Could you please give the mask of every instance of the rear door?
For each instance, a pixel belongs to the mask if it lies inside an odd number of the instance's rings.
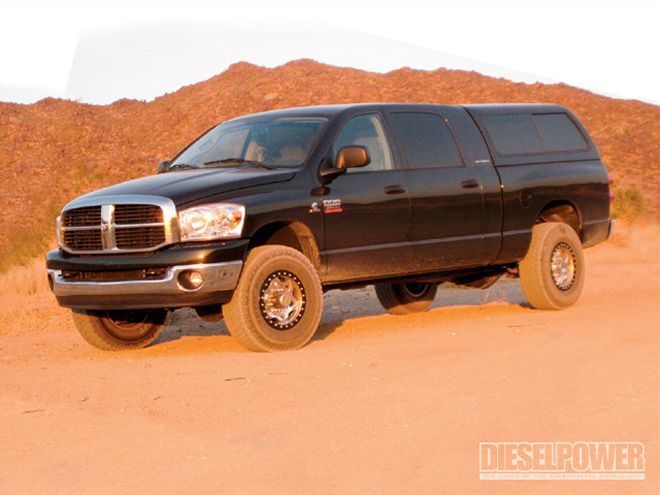
[[[410,238],[418,271],[434,271],[448,268],[483,264],[495,256],[499,247],[499,227],[489,215],[489,225],[485,216],[486,192],[498,194],[492,204],[499,209],[499,182],[480,137],[482,148],[480,158],[476,160],[468,146],[460,146],[449,117],[453,112],[459,126],[475,124],[459,119],[469,119],[462,109],[448,109],[444,112],[435,108],[427,110],[391,111],[386,115],[393,130],[397,144],[406,163],[405,180],[410,187],[412,224]],[[488,169],[477,170],[485,165]],[[484,162],[475,165],[475,161]]]
[[[406,273],[412,254],[407,236],[410,223],[410,213],[409,196],[402,171],[397,167],[380,113],[367,113],[353,117],[345,123],[335,140],[332,149],[332,156],[336,157],[337,152],[344,146],[359,145],[367,148],[372,162],[365,167],[349,169],[330,184],[328,194],[321,198],[318,206],[323,211],[325,247],[323,254],[326,260],[327,271],[325,279],[334,282],[375,278]]]

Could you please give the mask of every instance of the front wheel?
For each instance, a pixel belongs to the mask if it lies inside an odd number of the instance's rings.
[[[290,350],[302,347],[310,340],[316,331],[320,322],[323,304],[323,294],[320,280],[314,266],[304,254],[292,248],[280,245],[267,245],[252,249],[249,254],[239,281],[230,301],[222,307],[226,325],[230,334],[249,350],[260,352],[266,352]]]
[[[426,311],[432,304],[437,292],[437,284],[431,283],[410,282],[408,283],[383,283],[375,284],[375,289],[377,297],[382,306],[391,314],[401,315]]]
[[[89,344],[100,349],[113,351],[135,349],[145,347],[157,339],[166,323],[168,312],[164,310],[131,310],[95,311],[74,309],[72,313],[74,322],[80,334]]]
[[[540,309],[563,309],[575,303],[581,294],[585,279],[585,263],[581,242],[575,231],[567,224],[556,222],[548,222],[533,226],[531,244],[525,257],[519,263],[520,280],[523,291],[528,301],[532,307]]]

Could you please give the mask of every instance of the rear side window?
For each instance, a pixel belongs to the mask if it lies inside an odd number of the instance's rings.
[[[509,114],[505,115],[488,115],[483,118],[484,125],[493,142],[497,152],[502,155],[537,154],[544,153],[544,147],[531,115],[527,114]]]
[[[488,115],[481,119],[499,155],[532,155],[571,151],[585,151],[589,147],[582,134],[571,119],[564,113],[555,113],[551,114],[522,114]]]
[[[560,113],[554,114],[535,114],[533,117],[545,146],[548,151],[580,151],[588,149],[587,143],[581,133],[570,118],[566,114]]]
[[[438,114],[407,112],[398,112],[390,114],[392,121],[404,151],[407,157],[410,168],[425,168],[463,166],[463,160],[457,144],[446,122]]]

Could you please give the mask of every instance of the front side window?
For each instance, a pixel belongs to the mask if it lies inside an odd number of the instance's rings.
[[[249,118],[232,121],[216,126],[201,137],[179,155],[172,165],[198,167],[231,166],[244,161],[258,162],[271,167],[295,167],[304,163],[326,119],[320,118],[294,117],[262,118],[255,119]]]
[[[385,170],[389,170],[394,168],[392,157],[383,126],[376,114],[359,116],[354,118],[347,123],[342,130],[333,147],[333,156],[336,156],[340,149],[347,146],[364,146],[368,151],[370,158],[370,162],[367,166],[348,169],[349,173],[374,171]]]

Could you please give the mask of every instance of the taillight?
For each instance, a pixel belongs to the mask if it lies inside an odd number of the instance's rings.
[[[609,199],[610,203],[613,203],[615,198],[612,186],[613,186],[614,180],[611,176],[608,175],[608,183],[609,195]]]

